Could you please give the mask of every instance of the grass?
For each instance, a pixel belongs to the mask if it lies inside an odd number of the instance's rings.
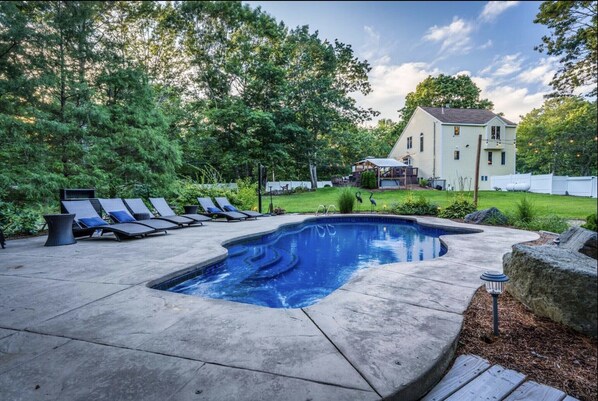
[[[516,212],[517,204],[525,197],[532,202],[538,217],[543,217],[551,215],[556,215],[568,219],[584,219],[589,215],[597,211],[597,199],[568,196],[498,191],[481,191],[479,195],[478,210],[496,207],[504,213],[512,214]],[[336,205],[341,188],[323,188],[313,192],[308,192],[290,195],[282,195],[273,197],[274,207],[281,207],[288,212],[314,213],[319,205]],[[392,203],[402,202],[411,192],[417,195],[423,195],[429,200],[437,204],[441,207],[446,207],[457,193],[453,192],[429,190],[419,191],[394,190],[392,191],[374,192],[374,198],[377,204],[376,211],[389,210]],[[370,210],[369,191],[361,189],[363,204],[356,202],[355,211],[365,212]],[[263,197],[264,210],[269,203],[269,197]],[[470,192],[466,195],[472,198],[474,194]]]

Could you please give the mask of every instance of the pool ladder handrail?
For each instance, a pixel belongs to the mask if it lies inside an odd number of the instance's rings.
[[[315,213],[315,214],[317,217],[320,212],[320,210],[323,210],[323,214],[326,215],[332,214],[336,213],[337,209],[335,205],[334,204],[330,204],[327,208],[325,205],[321,204],[320,204],[317,209]],[[334,211],[331,210],[334,209]]]

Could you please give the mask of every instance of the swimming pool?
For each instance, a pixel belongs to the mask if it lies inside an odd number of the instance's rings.
[[[154,287],[178,293],[214,298],[278,308],[298,308],[311,305],[343,285],[356,270],[376,267],[388,263],[417,261],[435,258],[444,254],[447,250],[438,237],[451,232],[444,229],[422,226],[413,221],[387,218],[357,217],[345,217],[312,219],[300,224],[283,227],[273,233],[226,245],[228,258],[201,269],[170,280]]]

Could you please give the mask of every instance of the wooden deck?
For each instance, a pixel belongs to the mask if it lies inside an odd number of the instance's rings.
[[[457,358],[452,368],[443,378],[421,401],[480,401],[484,400],[503,401],[580,401],[557,389],[531,381],[526,381],[526,375],[513,370],[506,369],[499,365],[491,366],[489,362],[482,358],[472,355],[462,355]]]

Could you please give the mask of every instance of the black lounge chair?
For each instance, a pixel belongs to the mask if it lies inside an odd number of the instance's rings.
[[[237,212],[227,212],[222,210],[215,205],[209,197],[197,197],[198,201],[200,205],[205,212],[206,215],[213,215],[226,218],[228,221],[235,220],[239,221],[247,219],[247,215]]]
[[[150,202],[156,210],[160,215],[162,217],[166,217],[177,216],[176,214],[168,204],[164,198],[149,198]],[[200,224],[205,221],[209,221],[213,220],[208,217],[198,214],[184,214],[180,216],[191,219],[195,222]]]
[[[149,215],[151,220],[161,220],[169,222],[176,224],[180,226],[188,225],[189,226],[198,222],[188,217],[172,215],[174,216],[155,216],[149,209],[146,205],[141,198],[135,198],[133,199],[124,199],[124,201],[130,211],[134,214],[145,214]]]
[[[89,200],[79,200],[75,201],[61,201],[67,212],[75,215],[74,221],[77,228],[84,228],[92,230],[90,236],[98,229],[103,232],[113,232],[119,242],[123,238],[143,237],[148,234],[157,233],[156,229],[137,223],[129,223],[109,224],[104,221],[105,224],[102,224],[102,219],[97,212]]]
[[[174,223],[163,220],[141,219],[137,219],[132,215],[129,212],[122,199],[117,198],[111,199],[100,199],[98,200],[103,209],[115,223],[119,223],[136,222],[147,226],[157,230],[165,230],[179,228],[179,225]]]
[[[253,211],[249,210],[237,210],[229,201],[226,197],[216,197],[215,200],[218,205],[223,211],[228,212],[237,212],[245,215],[249,218],[255,218],[263,216],[263,214]]]

